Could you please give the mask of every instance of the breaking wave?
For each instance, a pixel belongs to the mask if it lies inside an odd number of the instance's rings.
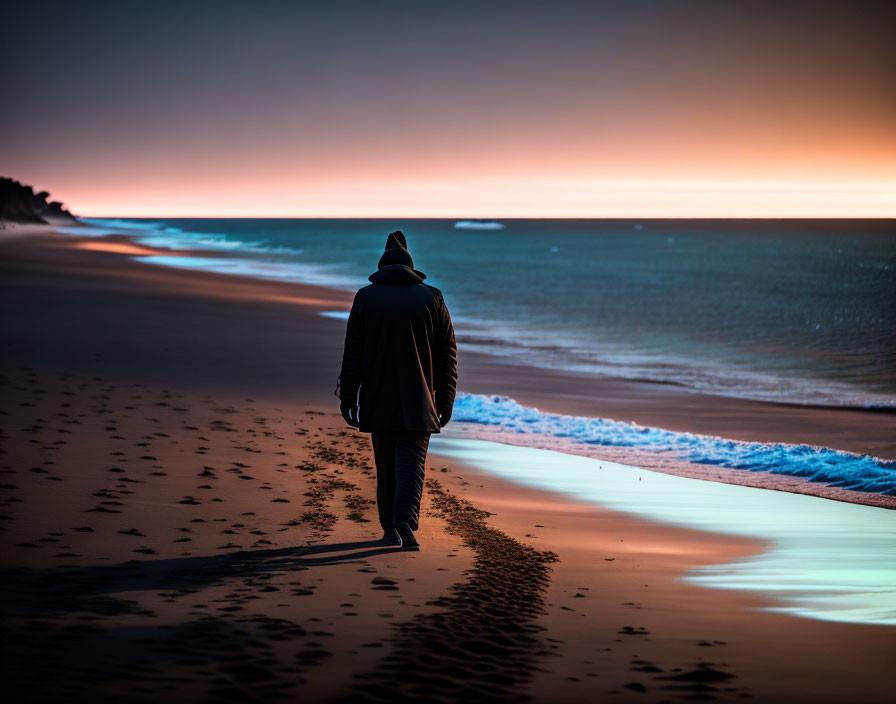
[[[509,397],[458,393],[453,414],[455,420],[497,426],[514,432],[554,436],[587,444],[634,448],[651,452],[664,453],[695,464],[714,465],[733,469],[793,476],[839,488],[896,496],[896,460],[887,460],[818,446],[737,441],[719,437],[667,430],[615,420],[544,413],[535,408],[522,406]]]

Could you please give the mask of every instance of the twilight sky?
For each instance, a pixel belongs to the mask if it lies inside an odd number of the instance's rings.
[[[231,2],[42,2],[6,7],[0,30],[0,172],[49,191],[82,215],[263,216],[627,217],[896,216],[896,9],[896,2],[701,1],[483,2]]]

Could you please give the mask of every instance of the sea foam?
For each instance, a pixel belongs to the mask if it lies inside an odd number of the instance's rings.
[[[94,235],[102,235],[118,233],[130,235],[139,243],[150,247],[174,250],[204,250],[241,253],[254,253],[266,255],[302,255],[303,249],[272,245],[262,240],[245,241],[231,237],[223,233],[204,233],[187,231],[158,222],[139,222],[117,219],[96,219],[82,219],[94,227],[90,228],[67,228],[65,231],[71,234]]]
[[[513,432],[553,436],[587,444],[634,448],[640,450],[659,453],[696,464],[713,465],[734,469],[794,476],[836,487],[891,496],[896,496],[896,460],[886,460],[817,446],[737,441],[719,437],[674,431],[603,418],[581,417],[544,413],[535,408],[523,406],[507,396],[461,393],[457,395],[453,416],[455,420],[497,426]]]

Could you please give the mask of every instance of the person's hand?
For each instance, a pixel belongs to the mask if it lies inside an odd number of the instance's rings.
[[[439,411],[438,416],[439,422],[441,427],[444,427],[450,421],[452,413],[452,409],[450,408],[448,409]]]
[[[359,427],[358,418],[358,411],[357,407],[350,403],[341,403],[340,408],[343,418],[348,425],[355,428]]]

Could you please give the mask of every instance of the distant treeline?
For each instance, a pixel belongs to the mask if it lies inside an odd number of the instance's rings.
[[[74,219],[73,215],[58,201],[47,201],[50,195],[47,191],[35,192],[33,186],[27,186],[14,179],[6,177],[0,177],[0,220],[27,223],[45,223],[52,218]]]

